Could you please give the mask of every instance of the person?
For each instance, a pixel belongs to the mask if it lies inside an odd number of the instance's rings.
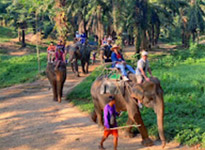
[[[151,76],[152,78],[152,73],[149,65],[148,56],[148,52],[144,51],[142,51],[141,55],[141,59],[138,61],[136,71],[136,75],[137,81],[140,85],[143,81],[143,80],[150,81],[150,80],[147,75],[147,70]]]
[[[59,40],[58,44],[57,44],[56,48],[59,49],[64,53],[65,51],[65,45],[64,45],[62,40]]]
[[[127,64],[126,63],[124,59],[122,54],[121,54],[119,50],[120,50],[120,47],[116,45],[115,45],[110,49],[113,51],[111,55],[111,59],[113,64],[112,63],[112,67],[115,67],[120,69],[122,73],[122,76],[124,81],[128,81],[129,80],[127,76],[127,73],[125,69],[127,68],[128,70],[134,74],[136,74],[135,70],[129,65]]]
[[[65,49],[65,42],[64,44],[62,40],[59,40],[58,45],[57,43],[56,49],[60,49],[63,54],[63,59],[65,63],[67,52]]]
[[[75,38],[79,41],[81,36],[77,30],[76,33]]]
[[[60,63],[64,62],[63,52],[62,52],[60,48],[57,48],[57,50],[55,54],[55,59],[56,65],[55,70],[57,70],[58,66],[59,68]]]
[[[106,34],[102,40],[102,45],[106,45],[105,44],[107,45],[107,36]]]
[[[55,56],[56,46],[55,47],[53,42],[52,41],[47,49],[48,56],[47,57],[48,62],[54,63],[53,62]]]
[[[93,66],[96,60],[96,56],[97,52],[95,50],[92,54],[92,62]]]
[[[108,104],[105,105],[104,110],[104,134],[101,140],[99,148],[102,149],[106,149],[103,146],[103,144],[110,134],[112,134],[114,136],[114,140],[113,142],[114,146],[114,150],[117,150],[118,140],[118,130],[116,129],[111,129],[117,127],[116,115],[117,116],[118,116],[121,114],[116,111],[115,102],[116,101],[114,97],[113,96],[109,96],[109,100]]]
[[[85,32],[83,32],[80,37],[81,37],[81,44],[83,44],[83,46],[86,42],[86,40],[87,36]]]

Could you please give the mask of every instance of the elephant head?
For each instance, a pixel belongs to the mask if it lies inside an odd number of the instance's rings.
[[[51,85],[53,90],[53,99],[54,101],[58,101],[60,103],[61,101],[63,89],[64,83],[66,79],[66,65],[64,63],[60,63],[60,64],[57,70],[54,70],[55,65],[51,63],[48,63],[46,71],[46,74]]]
[[[166,145],[164,133],[164,126],[163,122],[164,114],[164,106],[163,91],[161,87],[160,82],[157,78],[153,77],[152,76],[151,81],[147,82],[146,80],[143,84],[136,84],[136,81],[133,85],[132,83],[131,93],[131,97],[138,100],[145,106],[153,109],[155,112],[157,116],[157,120],[158,128],[159,135],[162,142],[162,146],[164,147]]]

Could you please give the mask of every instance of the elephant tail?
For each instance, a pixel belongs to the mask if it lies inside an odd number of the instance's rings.
[[[90,116],[93,122],[97,123],[97,116],[95,111],[94,111],[92,112],[91,112]]]

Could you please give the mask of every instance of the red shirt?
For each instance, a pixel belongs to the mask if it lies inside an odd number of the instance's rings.
[[[122,57],[120,53],[118,53],[117,56],[118,59],[122,59]]]
[[[56,48],[56,46],[52,45],[51,45],[47,48],[47,52],[51,51],[55,52]]]

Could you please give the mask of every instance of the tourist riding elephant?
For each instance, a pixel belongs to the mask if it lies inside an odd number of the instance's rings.
[[[77,43],[74,44],[67,47],[67,50],[69,54],[69,58],[68,62],[72,63],[71,64],[72,71],[79,77],[78,64],[78,60],[82,61],[81,62],[82,69],[83,73],[88,73],[89,67],[90,55],[91,51],[97,48],[96,46],[92,46],[87,44],[84,44],[84,45]]]
[[[58,68],[56,69],[58,70],[53,69],[55,68],[55,64],[51,63],[48,63],[46,71],[46,74],[52,87],[53,91],[53,100],[55,101],[59,101],[57,102],[61,103],[61,100],[63,92],[63,88],[66,78],[66,64],[62,62],[61,62]]]
[[[111,62],[111,56],[112,52],[109,47],[108,45],[103,45],[100,49],[100,56],[101,64],[103,64],[105,62]]]
[[[91,89],[91,93],[94,105],[94,112],[92,113],[92,117],[93,121],[98,121],[98,126],[103,126],[103,122],[102,115],[104,106],[109,102],[108,98],[110,95],[114,95],[116,100],[116,109],[118,112],[121,111],[127,111],[128,113],[128,118],[127,125],[136,124],[142,125],[138,127],[140,133],[142,137],[142,144],[146,146],[149,146],[153,144],[153,143],[149,138],[147,130],[142,120],[140,110],[139,112],[138,100],[145,106],[154,109],[155,113],[156,113],[157,117],[158,130],[160,138],[162,142],[163,147],[166,145],[163,126],[164,109],[163,90],[160,85],[160,81],[156,78],[155,77],[151,77],[151,81],[149,82],[146,81],[142,84],[137,84],[135,75],[133,74],[129,74],[130,82],[119,82],[122,84],[117,86],[117,83],[113,84],[116,85],[116,89],[118,89],[118,93],[112,93],[106,92],[106,87],[105,83],[109,81],[109,80],[102,76],[96,79],[96,80],[92,85]],[[131,128],[126,129],[126,133],[130,135],[131,133]],[[103,92],[102,94],[102,90],[103,88]]]

